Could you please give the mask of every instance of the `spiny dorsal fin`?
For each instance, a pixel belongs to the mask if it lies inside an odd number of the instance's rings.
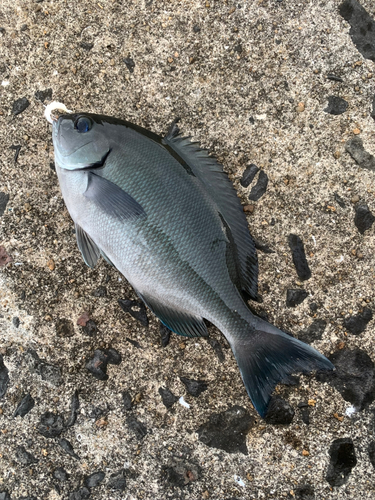
[[[231,182],[221,166],[214,157],[209,156],[208,151],[200,148],[199,144],[191,142],[190,138],[181,136],[177,123],[180,119],[176,119],[171,125],[167,134],[163,141],[175,151],[189,166],[195,175],[205,186],[210,195],[219,208],[231,231],[239,264],[240,274],[239,279],[242,290],[248,293],[252,299],[257,299],[258,264],[255,246],[248,229],[246,217],[243,211],[241,203]]]

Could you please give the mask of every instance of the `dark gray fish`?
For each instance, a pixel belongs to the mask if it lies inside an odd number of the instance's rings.
[[[180,135],[175,123],[164,138],[131,123],[111,117],[82,113],[63,115],[53,121],[53,140],[55,151],[56,169],[65,203],[75,223],[78,246],[87,265],[93,267],[101,256],[118,269],[131,284],[138,295],[164,325],[177,334],[192,337],[207,336],[205,318],[220,329],[230,344],[237,361],[246,388],[255,408],[262,417],[266,414],[271,393],[278,382],[294,372],[308,372],[319,369],[333,370],[333,365],[315,349],[293,338],[250,312],[243,297],[257,299],[258,266],[256,250],[238,197],[230,181],[220,165],[195,143]]]

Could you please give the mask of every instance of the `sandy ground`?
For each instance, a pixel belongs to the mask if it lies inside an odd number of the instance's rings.
[[[345,412],[351,405],[332,385],[304,375],[297,386],[278,386],[277,391],[296,412],[290,425],[273,425],[260,420],[247,397],[232,353],[218,331],[211,327],[210,336],[221,344],[225,359],[221,362],[206,339],[191,340],[173,335],[167,348],[160,345],[159,324],[150,312],[148,329],[118,307],[117,299],[135,299],[134,292],[120,275],[103,260],[92,270],[85,266],[76,245],[73,225],[61,197],[55,173],[50,167],[53,157],[50,125],[44,120],[41,90],[52,89],[44,101],[60,100],[70,109],[118,116],[163,135],[174,118],[181,117],[181,129],[217,156],[237,188],[244,206],[253,205],[247,215],[252,236],[274,249],[274,253],[259,252],[261,304],[254,307],[267,313],[271,322],[297,336],[319,318],[327,323],[322,336],[312,344],[327,356],[344,349],[363,349],[374,361],[374,319],[356,336],[347,331],[344,319],[374,308],[375,261],[374,225],[361,234],[354,223],[356,207],[363,203],[375,214],[374,170],[360,167],[345,150],[346,142],[357,135],[370,155],[375,155],[375,120],[370,116],[375,92],[375,61],[363,57],[349,35],[350,24],[339,14],[340,1],[275,0],[230,2],[183,0],[73,2],[2,0],[0,11],[0,190],[8,201],[1,217],[0,244],[12,260],[0,269],[0,349],[5,367],[0,366],[5,394],[0,400],[0,498],[77,499],[123,499],[340,499],[375,498],[374,471],[368,451],[374,438],[374,404],[350,417]],[[200,441],[196,430],[214,414],[224,412],[238,404],[253,418],[246,438],[247,454],[210,447]],[[334,487],[326,480],[331,442],[339,438],[352,438],[357,462],[343,485]],[[96,348],[117,350],[123,358],[119,365],[108,365],[108,380],[96,380],[85,366]],[[268,175],[268,190],[257,202],[247,199],[256,180],[246,189],[239,182],[247,165],[254,163]],[[303,240],[312,278],[302,283],[296,273],[287,239],[292,232]],[[188,394],[180,376],[205,381],[209,388],[196,398]],[[189,404],[190,409],[176,402],[171,409],[166,408],[157,390],[164,386]],[[306,289],[308,297],[294,308],[285,306],[287,289]],[[329,96],[339,96],[348,103],[346,111],[337,115],[326,112]],[[55,418],[55,438],[40,434],[40,423],[47,411]],[[97,325],[97,333],[90,337],[76,322],[85,310]],[[13,415],[24,394],[30,394],[36,405],[23,417]],[[72,396],[77,390],[80,404],[74,424],[68,427]],[[97,471],[105,473],[83,489],[85,477]],[[18,115],[15,100],[27,98],[29,106]],[[370,16],[375,17],[373,0],[360,0]],[[127,391],[133,401],[131,410],[125,409],[122,393]],[[61,446],[68,440],[77,456],[70,456]],[[370,402],[375,395],[372,377],[368,378]],[[306,403],[310,424],[297,404]],[[17,146],[21,146],[16,163],[14,159]],[[343,81],[326,78],[331,73]]]

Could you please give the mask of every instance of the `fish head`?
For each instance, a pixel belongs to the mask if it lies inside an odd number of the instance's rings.
[[[80,113],[78,114],[63,114],[53,121],[53,128],[52,135],[55,153],[56,162],[59,167],[66,170],[78,170],[102,167],[110,152],[111,152],[110,135],[105,132],[105,123],[94,115]]]

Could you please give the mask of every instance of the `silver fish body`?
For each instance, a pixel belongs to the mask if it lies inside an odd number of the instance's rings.
[[[53,125],[53,137],[57,173],[65,203],[76,225],[77,243],[87,264],[93,267],[101,254],[123,274],[149,308],[174,332],[188,336],[203,336],[207,334],[203,319],[207,319],[220,329],[229,341],[238,363],[245,386],[256,409],[264,417],[271,394],[275,384],[291,372],[333,368],[330,362],[314,349],[289,336],[251,313],[244,299],[244,294],[256,300],[258,267],[256,252],[241,205],[232,185],[218,163],[186,138],[179,136],[175,125],[164,138],[124,121],[98,115],[62,115]]]

